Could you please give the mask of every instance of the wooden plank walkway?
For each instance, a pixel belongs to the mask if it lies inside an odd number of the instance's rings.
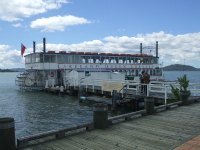
[[[141,150],[166,150],[173,149],[179,146],[189,140],[200,134],[200,103],[195,103],[188,106],[183,106],[173,109],[158,113],[154,115],[145,116],[135,119],[110,126],[107,130],[101,130],[97,129],[89,131],[85,131],[70,135],[63,139],[54,140],[43,143],[33,145],[22,149],[27,150],[79,150],[83,149],[88,150],[105,150],[109,149],[126,150],[134,150],[132,149]]]
[[[200,135],[188,141],[175,149],[176,150],[200,150]]]

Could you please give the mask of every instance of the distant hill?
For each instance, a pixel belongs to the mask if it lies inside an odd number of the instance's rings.
[[[25,68],[11,68],[13,69],[9,69],[15,72],[24,72],[25,70]]]
[[[24,72],[26,70],[23,68],[14,68],[10,69],[0,69],[0,72]]]
[[[166,71],[200,71],[200,69],[196,68],[192,66],[179,64],[175,64],[171,65],[163,67],[163,70]]]
[[[15,72],[9,69],[0,69],[0,72]]]

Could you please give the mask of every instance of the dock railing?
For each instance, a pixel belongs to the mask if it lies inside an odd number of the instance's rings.
[[[106,89],[104,89],[103,83],[107,83],[109,84],[119,83],[123,86],[118,91],[122,96],[122,97],[126,96],[127,93],[131,93],[136,95],[140,95],[143,92],[143,95],[150,96],[154,96],[156,97],[164,100],[164,104],[166,105],[167,103],[167,99],[172,98],[171,86],[169,85],[172,85],[177,88],[181,87],[180,86],[177,82],[173,82],[171,81],[167,82],[159,81],[153,81],[149,83],[151,84],[142,84],[138,82],[129,81],[125,80],[121,81],[117,80],[93,80],[85,78],[86,79],[82,80],[81,85],[84,85],[86,89],[85,88],[86,92],[87,92],[89,88],[94,92],[97,87],[101,90],[102,94],[106,91],[110,92],[112,96],[112,91],[115,89],[110,89],[110,91]],[[188,90],[189,89],[191,93],[191,96],[200,96],[200,83],[191,83],[190,82]],[[146,87],[146,91],[142,91],[142,87]]]
[[[146,96],[154,96],[159,98],[164,99],[164,103],[166,106],[167,102],[167,99],[172,98],[171,86],[169,85],[173,85],[176,88],[180,88],[180,85],[178,83],[174,82],[152,82],[154,83],[147,84],[135,83],[131,83],[127,84],[127,90],[131,90],[131,91],[136,93],[140,93],[142,92],[141,90],[142,86],[146,86]],[[190,90],[191,94],[191,96],[200,96],[200,83],[190,83],[189,86],[188,90]]]

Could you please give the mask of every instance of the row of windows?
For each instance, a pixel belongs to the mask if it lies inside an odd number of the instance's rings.
[[[158,76],[161,76],[162,74],[162,70],[160,69],[151,69],[147,70],[143,70],[146,72],[149,74],[150,74],[151,77],[151,75],[156,76],[154,75]],[[139,76],[139,75],[141,71],[142,70],[137,69],[135,70],[130,70],[126,71],[126,75],[132,75]]]
[[[139,76],[141,72],[141,70],[139,69],[135,69],[137,70],[125,70],[127,71],[123,70],[117,70],[115,71],[121,72],[125,72],[125,75],[128,76]],[[150,73],[150,76],[161,76],[162,74],[162,70],[160,69],[151,69],[149,70],[145,70],[145,73],[146,71],[149,75]],[[85,74],[85,76],[90,76],[90,72],[88,71],[86,71]]]
[[[117,57],[109,56],[111,57],[95,56],[97,57],[92,56],[88,56],[70,55],[56,55],[44,54],[46,55],[40,54],[32,54],[27,56],[26,57],[25,62],[28,63],[38,63],[42,62],[49,63],[118,63],[125,64],[123,63],[129,64],[129,63],[133,64],[136,63],[153,64],[157,63],[157,58],[149,58],[131,57]]]

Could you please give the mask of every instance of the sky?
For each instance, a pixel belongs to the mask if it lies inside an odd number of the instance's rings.
[[[157,40],[159,44],[159,53],[160,63],[164,66],[172,64],[182,64],[191,65],[200,69],[200,1],[198,0],[8,0],[0,0],[0,68],[13,68],[24,67],[24,57],[21,56],[21,42],[26,46],[25,55],[32,52],[32,42],[36,41],[37,52],[42,52],[42,39],[46,36],[47,46],[47,50],[64,51],[82,51],[101,52],[124,53],[138,53],[140,43],[143,43],[145,53],[154,53],[152,50]]]

